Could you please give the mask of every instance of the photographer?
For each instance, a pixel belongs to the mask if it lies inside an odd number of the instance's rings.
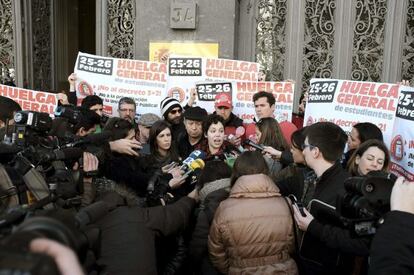
[[[391,202],[391,212],[386,214],[384,223],[380,227],[375,236],[372,243],[370,255],[370,263],[369,274],[375,275],[402,274],[414,274],[414,240],[412,237],[414,230],[414,182],[405,181],[401,176],[395,183],[392,190],[390,204]]]
[[[337,197],[343,197],[345,193],[344,181],[350,175],[343,170],[339,160],[344,149],[347,136],[339,126],[328,122],[321,122],[311,125],[305,132],[306,138],[302,148],[306,164],[315,171],[317,177],[307,190],[304,190],[304,201],[308,196],[311,200],[308,206],[309,212],[305,208],[303,217],[298,208],[294,206],[294,216],[298,226],[304,233],[300,251],[301,263],[307,274],[351,274],[355,255],[367,257],[369,250],[369,239],[363,238],[353,238],[351,230],[344,227],[336,212],[337,202]]]

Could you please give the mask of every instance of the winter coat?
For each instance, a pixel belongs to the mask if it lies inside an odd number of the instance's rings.
[[[197,221],[193,232],[189,248],[189,255],[191,259],[191,263],[196,274],[207,274],[211,275],[218,274],[218,272],[211,263],[208,252],[208,238],[210,226],[213,220],[215,212],[220,203],[228,197],[230,188],[230,178],[226,178],[210,182],[205,184],[199,193],[200,203],[200,210],[197,217]]]
[[[414,274],[414,240],[412,237],[414,230],[414,215],[410,213],[398,211],[392,211],[385,215],[385,220],[378,230],[372,243],[370,257],[370,263],[369,274],[375,275],[402,274]]]
[[[277,187],[268,176],[261,174],[242,176],[236,181],[230,192],[229,198],[222,202],[216,212],[210,231],[208,243],[210,258],[217,269],[221,272],[227,274],[297,274],[297,267],[291,256],[294,250],[293,224],[289,208],[286,202],[281,196]]]
[[[313,193],[308,208],[309,211],[314,217],[303,236],[300,249],[301,256],[306,260],[304,263],[307,274],[349,274],[352,272],[355,256],[367,256],[369,252],[370,238],[354,237],[351,229],[345,228],[336,210],[338,197],[343,197],[345,193],[344,184],[345,179],[349,177],[349,173],[344,170],[339,162],[337,162],[320,176],[316,181],[315,187],[312,191]],[[305,198],[309,196],[304,195]]]
[[[173,204],[148,208],[121,206],[112,211],[99,221],[96,225],[101,231],[101,240],[99,253],[99,257],[97,261],[98,265],[102,269],[101,274],[157,274],[157,267],[155,245],[155,238],[158,236],[170,236],[184,229],[187,225],[193,209],[195,205],[195,200],[185,197]]]

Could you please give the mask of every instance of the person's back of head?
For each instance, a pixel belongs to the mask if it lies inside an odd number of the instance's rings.
[[[231,185],[233,186],[239,177],[246,175],[263,174],[268,175],[269,171],[268,166],[260,151],[245,151],[237,158],[234,164],[233,168],[233,172],[231,178]]]
[[[224,161],[220,160],[214,160],[206,163],[198,178],[197,184],[197,188],[198,190],[202,189],[204,185],[221,179],[230,178],[232,173],[231,169]]]
[[[89,109],[93,106],[99,104],[99,105],[103,105],[103,99],[96,95],[88,95],[82,100],[81,107],[86,108],[84,109]]]
[[[270,117],[266,117],[259,120],[256,125],[261,133],[260,139],[257,143],[263,144],[267,146],[270,146],[278,150],[289,150],[288,144],[283,134],[280,126],[276,119]]]
[[[383,136],[382,132],[375,124],[368,122],[364,122],[362,123],[358,123],[353,126],[358,132],[359,139],[361,143],[362,143],[370,139],[374,139],[378,140],[383,141]]]
[[[75,134],[79,133],[79,130],[88,131],[95,126],[100,123],[100,116],[93,111],[81,107],[77,107],[80,113],[80,115],[77,122],[74,126],[73,129]]]
[[[333,123],[329,122],[319,122],[309,126],[305,131],[305,135],[308,141],[309,145],[313,147],[317,147],[322,154],[324,160],[328,162],[333,163],[339,160],[342,156],[345,146],[347,139],[347,135],[340,127]]]
[[[127,137],[129,133],[134,127],[132,123],[131,123],[127,120],[116,117],[113,117],[108,120],[103,130],[104,133],[108,133],[111,137],[111,141],[121,139]]]

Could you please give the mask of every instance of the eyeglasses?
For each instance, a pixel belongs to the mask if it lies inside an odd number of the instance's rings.
[[[316,146],[309,144],[302,144],[301,149],[304,150],[305,150],[308,146],[310,150],[311,150],[317,147],[318,146]]]
[[[180,109],[174,109],[169,112],[174,115],[177,113],[182,113],[182,110]]]

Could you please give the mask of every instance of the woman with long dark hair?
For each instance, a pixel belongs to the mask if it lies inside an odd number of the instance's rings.
[[[266,146],[265,148],[276,150],[281,152],[289,150],[289,147],[283,135],[278,122],[273,118],[268,117],[260,119],[256,124],[256,138],[258,143]],[[265,159],[270,171],[270,174],[273,174],[281,170],[283,166],[280,162],[269,153],[268,154],[266,149],[265,154]]]
[[[268,167],[261,153],[254,151],[248,151],[240,155],[235,162],[231,179],[232,188],[228,199],[224,200],[217,209],[211,226],[208,243],[210,258],[213,264],[221,273],[228,274],[298,274],[296,263],[291,256],[294,252],[294,246],[293,223],[288,204],[279,192],[278,188],[268,176]]]

